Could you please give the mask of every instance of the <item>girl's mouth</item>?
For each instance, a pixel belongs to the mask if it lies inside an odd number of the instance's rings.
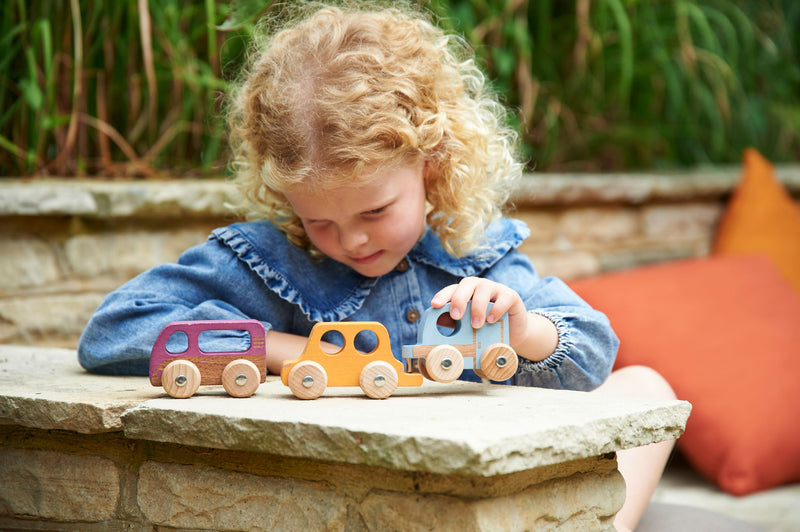
[[[351,257],[351,259],[354,263],[362,266],[370,264],[379,258],[383,253],[381,250],[370,255],[359,257]]]

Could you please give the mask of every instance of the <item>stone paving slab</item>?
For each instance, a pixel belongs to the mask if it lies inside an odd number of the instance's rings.
[[[246,402],[213,395],[199,395],[186,402],[167,398],[153,400],[123,414],[127,437],[220,448],[245,450],[445,474],[482,475],[505,474],[602,454],[676,437],[681,434],[690,408],[686,402],[633,401],[583,393],[460,382],[445,384],[426,382],[421,388],[399,389],[390,399],[379,401],[368,399],[357,389],[329,389],[323,397],[313,401],[299,401],[279,382],[269,382]]]
[[[86,434],[118,431],[122,431],[121,416],[125,411],[159,395],[160,390],[152,387],[147,379],[142,377],[113,377],[93,375],[84,371],[78,364],[76,351],[67,349],[0,345],[0,422],[11,423],[33,428],[67,430]]]
[[[196,396],[186,400],[171,399],[159,388],[151,387],[146,377],[106,377],[87,374],[79,367],[73,350],[0,346],[0,420],[34,428],[71,430],[85,433],[124,430],[126,437],[215,448],[251,451],[296,457],[444,474],[493,476],[595,456],[680,436],[692,407],[687,402],[633,400],[584,393],[461,382],[446,384],[427,382],[420,388],[400,388],[387,400],[369,400],[356,388],[332,388],[316,401],[300,401],[273,375],[250,399],[229,398],[220,387],[202,387]]]

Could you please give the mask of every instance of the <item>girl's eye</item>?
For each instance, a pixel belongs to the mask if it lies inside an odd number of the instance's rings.
[[[324,220],[310,220],[305,223],[305,225],[312,227],[320,228],[325,226],[326,224],[327,226],[328,221]]]
[[[370,210],[363,213],[366,216],[376,216],[382,214],[386,209],[386,207],[381,207],[379,208]]]

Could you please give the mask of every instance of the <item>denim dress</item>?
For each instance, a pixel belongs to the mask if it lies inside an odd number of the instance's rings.
[[[389,330],[394,356],[401,359],[402,345],[416,343],[419,318],[437,291],[467,276],[480,276],[505,284],[519,293],[528,310],[545,316],[555,324],[559,338],[555,352],[543,361],[533,362],[520,358],[518,370],[508,384],[589,391],[601,384],[610,373],[619,343],[605,316],[588,305],[556,277],[539,278],[526,255],[516,250],[530,232],[520,220],[500,219],[487,229],[488,248],[458,259],[445,252],[439,239],[429,229],[402,262],[392,271],[380,277],[366,277],[331,259],[315,260],[287,240],[284,234],[268,221],[244,222],[214,230],[206,242],[184,252],[176,263],[164,264],[142,273],[105,297],[85,328],[78,346],[79,363],[90,372],[106,374],[148,375],[150,350],[161,329],[170,321],[258,319],[267,329],[307,336],[316,321],[379,321]],[[225,339],[243,349],[248,338],[244,336]],[[469,369],[460,378],[467,380],[481,380]]]

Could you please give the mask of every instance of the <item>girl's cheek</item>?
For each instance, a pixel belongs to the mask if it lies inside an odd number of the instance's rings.
[[[306,230],[308,236],[312,243],[322,252],[327,254],[327,252],[330,248],[331,244],[331,238],[330,231],[324,228],[313,228],[313,227]]]

